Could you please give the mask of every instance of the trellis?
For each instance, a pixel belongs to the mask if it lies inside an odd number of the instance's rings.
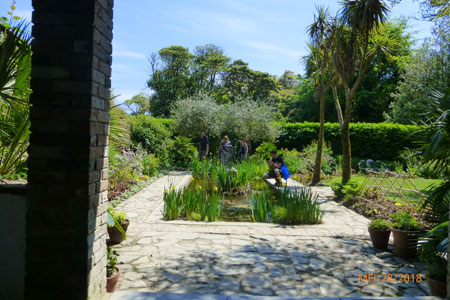
[[[400,174],[390,171],[386,170],[378,171],[367,169],[365,171],[366,177],[361,187],[361,191],[364,193],[371,189],[377,189],[385,198],[395,202],[399,200],[407,200],[407,193],[413,193],[419,195],[423,200],[425,196],[417,187],[408,175],[409,174]]]

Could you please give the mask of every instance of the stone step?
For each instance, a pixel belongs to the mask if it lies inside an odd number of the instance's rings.
[[[241,295],[219,295],[197,294],[167,293],[141,292],[118,291],[101,300],[440,300],[441,298],[432,296],[416,297],[342,297],[283,297],[263,296]]]

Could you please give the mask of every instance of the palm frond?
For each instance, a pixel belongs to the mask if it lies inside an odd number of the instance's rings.
[[[27,30],[28,24],[23,22],[16,26],[4,27],[0,32],[0,175],[4,175],[13,173],[17,166],[23,165],[27,157],[26,152],[28,146],[29,136],[29,127],[30,123],[29,116],[29,96],[31,92],[30,87],[31,58],[30,37]]]
[[[384,23],[390,10],[386,3],[382,0],[343,0],[342,3],[342,9],[341,14],[344,18],[347,23],[354,28],[361,30],[367,33],[376,28],[381,24]]]

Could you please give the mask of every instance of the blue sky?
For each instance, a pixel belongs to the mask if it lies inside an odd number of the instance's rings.
[[[128,1],[116,0],[114,10],[114,24],[112,90],[120,102],[140,92],[151,93],[145,85],[151,71],[147,59],[152,52],[156,52],[161,48],[173,45],[181,45],[193,50],[195,46],[213,43],[223,47],[226,55],[236,59],[242,59],[249,63],[250,68],[280,76],[287,69],[301,74],[304,68],[300,62],[301,57],[306,54],[306,26],[312,22],[316,4],[328,6],[333,13],[338,10],[338,1],[334,0],[191,0],[134,0]],[[419,20],[419,4],[413,0],[402,0],[400,4],[393,7],[390,16],[395,19],[402,16],[412,18],[408,30],[415,33],[418,43],[430,35],[432,23]],[[31,17],[31,0],[16,0],[17,15],[24,17]],[[0,15],[6,15],[9,5],[8,0],[2,0],[0,4]]]

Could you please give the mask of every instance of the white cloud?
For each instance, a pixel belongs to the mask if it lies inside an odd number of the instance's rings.
[[[131,58],[142,59],[146,60],[147,59],[146,55],[143,54],[138,52],[128,51],[113,51],[113,56],[124,57]]]
[[[298,59],[302,56],[302,52],[296,50],[285,48],[280,47],[272,44],[254,41],[248,41],[244,42],[244,44],[250,47],[266,53],[283,55]]]

